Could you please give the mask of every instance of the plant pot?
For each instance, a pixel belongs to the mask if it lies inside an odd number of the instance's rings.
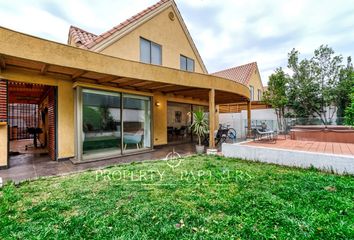
[[[208,148],[207,151],[207,155],[217,155],[218,151],[217,149],[213,148]]]
[[[196,153],[199,154],[203,154],[205,149],[204,145],[196,145]]]

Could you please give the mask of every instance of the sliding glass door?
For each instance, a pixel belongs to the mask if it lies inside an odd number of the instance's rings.
[[[128,94],[123,94],[123,130],[124,128],[123,137],[123,152],[129,152],[138,150],[151,148],[151,102],[150,97],[141,96]]]
[[[83,89],[82,94],[82,127],[83,131],[82,142],[82,151],[83,155],[103,153],[113,151],[117,154],[120,154],[121,144],[121,94],[117,93],[100,91],[87,89]]]
[[[151,137],[151,98],[143,96],[89,89],[84,89],[78,88],[77,93],[77,123],[78,129],[77,136],[78,140],[77,149],[77,159],[82,160],[86,160],[120,155],[126,153],[144,150],[152,148]]]

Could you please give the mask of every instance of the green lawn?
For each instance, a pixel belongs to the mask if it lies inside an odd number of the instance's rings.
[[[197,156],[183,159],[179,166],[172,168],[177,162],[168,164],[164,161],[159,161],[117,166],[98,173],[91,171],[63,177],[56,177],[27,182],[15,187],[10,183],[0,190],[0,239],[77,239],[82,238],[105,239],[272,239],[354,239],[354,178],[349,176],[339,176],[311,170],[302,170],[218,157]]]

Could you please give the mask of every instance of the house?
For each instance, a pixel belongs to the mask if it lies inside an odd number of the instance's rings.
[[[264,91],[263,83],[262,82],[259,71],[258,66],[256,62],[252,62],[252,63],[245,64],[240,66],[234,67],[213,73],[211,74],[213,75],[229,79],[243,84],[249,87],[251,103],[253,101],[261,101],[262,95]]]
[[[156,146],[181,142],[193,142],[193,137],[188,127],[192,121],[192,111],[201,108],[209,112],[210,147],[215,147],[213,134],[217,124],[217,106],[223,104],[247,102],[250,107],[250,94],[248,86],[239,82],[209,74],[183,20],[174,0],[163,0],[100,35],[93,34],[77,27],[69,27],[68,44],[61,44],[0,27],[0,167],[11,167],[11,154],[24,140],[26,151],[36,152],[38,148],[48,153],[48,159],[55,160],[70,159],[78,163],[115,157],[153,150]],[[27,141],[28,136],[33,139]]]
[[[270,128],[274,128],[275,119],[274,110],[268,105],[262,102],[262,96],[265,89],[262,82],[259,71],[258,66],[256,62],[250,63],[216,72],[211,74],[213,75],[226,78],[243,84],[249,87],[251,103],[252,127],[254,127],[262,122],[266,122]],[[230,126],[236,130],[238,138],[245,138],[247,134],[248,124],[247,119],[251,116],[248,116],[247,109],[248,105],[247,102],[237,102],[239,103],[224,104],[219,106],[219,114],[218,119],[221,124]]]

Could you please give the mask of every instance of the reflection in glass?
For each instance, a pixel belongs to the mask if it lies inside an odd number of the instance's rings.
[[[190,126],[192,121],[192,105],[183,103],[168,102],[167,133],[168,143],[174,143],[191,142],[192,138]]]
[[[83,104],[83,114],[82,118],[83,136],[83,154],[92,153],[97,153],[109,151],[120,150],[121,148],[120,107],[120,94],[108,92],[84,89],[82,94]]]
[[[136,95],[124,94],[123,97],[123,135],[123,151],[134,151],[149,148],[151,147],[151,112],[150,108],[151,101],[149,97],[140,96]]]

